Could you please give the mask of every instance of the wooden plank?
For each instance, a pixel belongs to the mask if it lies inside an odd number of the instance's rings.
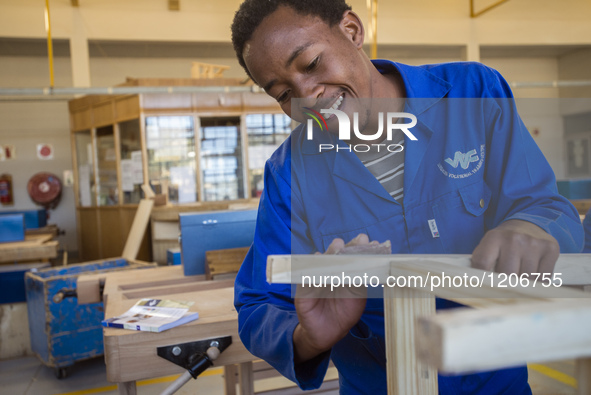
[[[118,391],[119,395],[137,395],[137,390],[136,383],[133,381],[129,382],[122,382],[118,383]]]
[[[134,220],[122,253],[121,256],[126,259],[135,259],[137,255],[148,224],[150,219],[150,215],[154,202],[153,200],[147,199],[142,199],[135,214]]]
[[[25,232],[26,235],[50,235],[52,239],[58,236],[59,230],[59,228],[55,225],[47,225],[47,226],[39,228],[30,229],[26,229]]]
[[[43,243],[39,243],[39,238],[44,239],[49,235],[41,236],[35,235],[35,236],[27,236],[24,242],[6,243],[0,245],[0,262],[19,262],[37,260],[44,260],[57,257],[58,253],[58,241],[48,241]],[[33,237],[34,240],[29,239],[29,237]]]
[[[205,267],[207,279],[211,279],[217,276],[230,273],[237,273],[250,247],[239,247],[241,248],[236,248],[206,251],[206,262]]]
[[[390,328],[386,333],[386,355],[388,366],[388,394],[395,395],[418,394],[438,394],[437,370],[418,360],[415,350],[416,343],[415,326],[415,318],[422,316],[435,314],[435,298],[426,293],[406,288],[385,288],[384,295],[384,308],[386,328]]]
[[[237,372],[236,365],[232,364],[224,366],[224,391],[225,395],[236,395],[236,378]]]
[[[248,361],[240,364],[239,367],[239,382],[241,390],[241,395],[254,395],[253,367],[252,361]]]
[[[143,268],[156,267],[153,263],[128,260],[129,266],[117,268],[108,271],[104,271],[87,274],[82,274],[77,277],[76,287],[78,304],[82,304],[97,303],[103,300],[102,295],[100,290],[101,284],[105,284],[106,279],[108,274],[112,276],[120,272],[124,272],[128,270],[140,269],[145,270],[148,270]],[[98,260],[93,262],[86,262],[83,264],[101,263],[106,260]],[[122,274],[122,277],[131,277],[129,272]],[[120,259],[118,258],[110,258],[113,259]]]
[[[591,356],[591,304],[588,299],[569,299],[495,307],[484,309],[463,309],[459,311],[445,311],[431,317],[418,318],[417,333],[417,353],[420,359],[444,372],[456,374],[504,368],[532,362],[549,361]]]
[[[395,255],[269,255],[267,262],[267,280],[271,283],[301,284],[303,275],[315,275],[319,276],[332,275],[340,276],[343,272],[350,276],[366,274],[379,277],[381,284],[385,284],[387,278],[390,274],[389,267],[390,262],[407,262],[417,260],[427,260],[467,268],[471,266],[470,255],[452,254],[448,255],[428,254],[399,254]],[[591,267],[589,254],[560,254],[555,267],[554,273],[562,273],[563,285],[591,285]]]
[[[576,360],[576,368],[577,390],[577,395],[586,395],[591,394],[591,358],[587,357],[585,358],[580,358]]]

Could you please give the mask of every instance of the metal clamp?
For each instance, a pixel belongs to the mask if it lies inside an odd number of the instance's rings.
[[[195,378],[212,364],[200,364],[199,362],[206,354],[208,349],[212,347],[218,348],[220,353],[224,351],[228,346],[232,344],[232,336],[226,336],[185,343],[159,347],[157,349],[157,355],[187,370]]]

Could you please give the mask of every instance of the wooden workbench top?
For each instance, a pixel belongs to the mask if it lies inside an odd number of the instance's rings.
[[[233,344],[225,350],[215,364],[219,366],[247,362],[256,359],[244,347],[238,337],[237,313],[233,305],[234,293],[232,280],[218,281],[202,281],[202,276],[184,276],[181,265],[103,274],[105,284],[104,293],[106,317],[118,316],[126,311],[140,299],[144,297],[192,301],[196,304],[191,308],[199,313],[199,319],[190,323],[158,333],[109,328],[104,328],[105,359],[107,367],[107,380],[114,382],[127,382],[184,372],[182,368],[158,356],[157,347],[177,344],[223,336],[232,336]]]

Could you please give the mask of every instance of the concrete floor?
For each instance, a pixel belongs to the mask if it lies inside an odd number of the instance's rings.
[[[67,378],[59,380],[55,377],[54,370],[43,365],[34,356],[15,359],[0,361],[0,394],[15,395],[76,395],[97,394],[118,395],[117,388],[107,381],[103,359],[99,358],[80,362],[70,367]],[[572,395],[576,394],[574,378],[575,365],[573,361],[562,361],[553,363],[539,364],[533,364],[529,366],[530,384],[535,395]],[[192,380],[183,387],[177,394],[182,395],[223,395],[223,370],[219,368],[214,368],[207,371],[196,380]],[[138,382],[138,395],[160,394],[177,376],[166,377]],[[262,391],[290,386],[290,382],[282,378],[273,378],[255,381],[255,391]],[[333,370],[328,373],[331,378],[336,376],[336,372]]]

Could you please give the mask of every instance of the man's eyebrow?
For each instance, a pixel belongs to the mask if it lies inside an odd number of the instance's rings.
[[[295,59],[305,50],[313,44],[313,42],[308,42],[296,48],[292,53],[286,62],[285,66],[288,67],[292,64]]]
[[[267,94],[276,82],[276,79],[274,79],[270,81],[262,88],[266,91],[264,92],[267,92]]]
[[[298,47],[293,51],[288,59],[285,64],[285,67],[289,67],[298,56],[305,50],[313,44],[313,42],[308,42]],[[266,92],[269,92],[270,90],[276,82],[275,78],[274,80],[269,81],[263,88]]]

